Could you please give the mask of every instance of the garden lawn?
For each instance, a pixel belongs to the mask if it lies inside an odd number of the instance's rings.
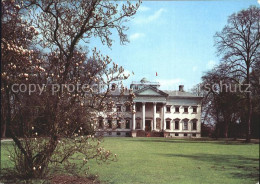
[[[213,184],[244,184],[257,183],[259,175],[259,144],[247,144],[235,141],[216,141],[188,139],[182,140],[178,139],[160,138],[105,138],[103,144],[106,149],[110,149],[112,152],[117,154],[118,161],[108,164],[98,165],[93,161],[89,162],[91,174],[98,174],[102,183],[111,183],[120,184],[127,183],[132,184],[145,183],[149,184],[153,183],[156,184],[161,183],[169,184],[173,183],[202,184],[206,183]],[[1,162],[1,170],[5,167],[11,166],[8,160],[8,154],[3,148],[9,143],[2,143]]]

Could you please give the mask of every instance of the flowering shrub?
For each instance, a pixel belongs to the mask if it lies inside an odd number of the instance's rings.
[[[42,177],[46,175],[50,165],[55,166],[62,165],[72,172],[74,167],[79,167],[75,160],[81,161],[81,166],[85,166],[91,158],[100,163],[116,160],[116,156],[101,146],[101,139],[94,137],[96,126],[94,119],[97,113],[106,109],[108,104],[113,104],[113,99],[109,98],[111,82],[127,79],[128,75],[124,74],[124,69],[113,62],[108,56],[104,56],[94,47],[90,54],[86,47],[91,37],[99,37],[102,43],[112,47],[111,30],[116,30],[122,43],[128,42],[125,32],[128,28],[122,23],[135,14],[139,4],[133,5],[129,2],[124,3],[120,9],[117,4],[106,1],[97,0],[65,1],[51,1],[45,0],[39,1],[30,0],[26,1],[3,1],[3,19],[2,24],[3,30],[2,47],[3,63],[2,84],[1,88],[3,101],[1,110],[4,128],[15,142],[15,150],[9,157],[14,161],[17,174],[24,178]],[[33,86],[43,87],[40,94],[36,89],[32,92],[21,91],[20,87]],[[69,90],[72,86],[84,85],[84,90]],[[14,84],[20,88],[13,91]],[[59,86],[63,86],[67,90],[60,90]],[[134,94],[129,94],[131,99]],[[122,86],[122,92],[126,89]]]

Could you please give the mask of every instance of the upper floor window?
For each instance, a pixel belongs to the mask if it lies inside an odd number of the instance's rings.
[[[113,92],[116,88],[116,84],[112,84],[111,89]]]
[[[141,107],[138,103],[138,105],[136,105],[136,110],[137,112],[141,112]]]
[[[161,110],[160,106],[156,106],[156,112],[160,112],[160,108]]]
[[[108,112],[112,112],[112,105],[108,104],[110,105],[107,105],[107,110]]]
[[[197,113],[197,107],[193,107],[193,113]]]
[[[117,112],[121,112],[121,105],[117,105]]]
[[[130,120],[126,120],[126,129],[130,129]]]
[[[179,107],[175,107],[175,112],[179,113]]]
[[[184,113],[188,113],[188,107],[184,107]]]
[[[166,129],[170,129],[170,122],[172,121],[168,120],[166,122]]]
[[[130,105],[126,105],[126,110],[124,111],[129,112],[131,111]]]
[[[183,128],[183,130],[188,130],[188,122],[186,121],[184,121]]]
[[[166,112],[171,112],[171,106],[166,106]]]

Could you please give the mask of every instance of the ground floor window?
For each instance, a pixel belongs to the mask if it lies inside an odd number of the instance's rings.
[[[119,132],[117,132],[117,135],[121,135],[121,133]]]
[[[191,135],[194,137],[196,137],[196,134],[194,133]]]
[[[126,129],[130,129],[130,120],[126,120]]]
[[[121,124],[120,120],[117,120],[117,128],[121,128]]]
[[[101,119],[99,119],[99,129],[102,129],[103,127],[103,120]]]
[[[175,129],[177,129],[178,131],[179,127],[179,121],[175,121]]]
[[[160,119],[156,119],[156,129],[160,129],[161,125],[161,120]]]
[[[184,133],[184,136],[187,136],[187,133]]]
[[[166,122],[166,129],[170,129],[170,121],[168,119]]]
[[[141,125],[140,120],[136,120],[136,129],[140,129],[141,126],[140,123]]]
[[[108,121],[108,128],[112,128],[112,120],[110,118]]]
[[[186,120],[183,125],[183,130],[188,130],[188,122]]]
[[[192,126],[192,130],[197,130],[197,122],[195,121],[193,121]]]
[[[179,134],[177,133],[175,133],[175,136],[179,136]]]

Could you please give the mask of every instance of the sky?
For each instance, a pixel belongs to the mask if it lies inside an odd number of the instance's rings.
[[[211,69],[220,62],[220,58],[216,53],[216,49],[214,46],[214,36],[216,32],[221,31],[227,23],[228,16],[243,9],[247,9],[251,5],[260,6],[260,0],[216,0],[196,1],[143,1],[138,11],[132,19],[126,25],[130,28],[127,32],[130,42],[125,45],[120,45],[119,36],[113,32],[113,44],[110,49],[106,46],[102,45],[99,39],[92,39],[90,47],[94,46],[99,50],[113,59],[113,61],[124,68],[126,73],[132,74],[124,83],[127,87],[134,81],[139,81],[144,77],[153,82],[159,82],[161,85],[160,89],[167,90],[177,90],[179,85],[184,85],[184,89],[187,91],[197,84],[201,82],[201,78],[205,72]]]

